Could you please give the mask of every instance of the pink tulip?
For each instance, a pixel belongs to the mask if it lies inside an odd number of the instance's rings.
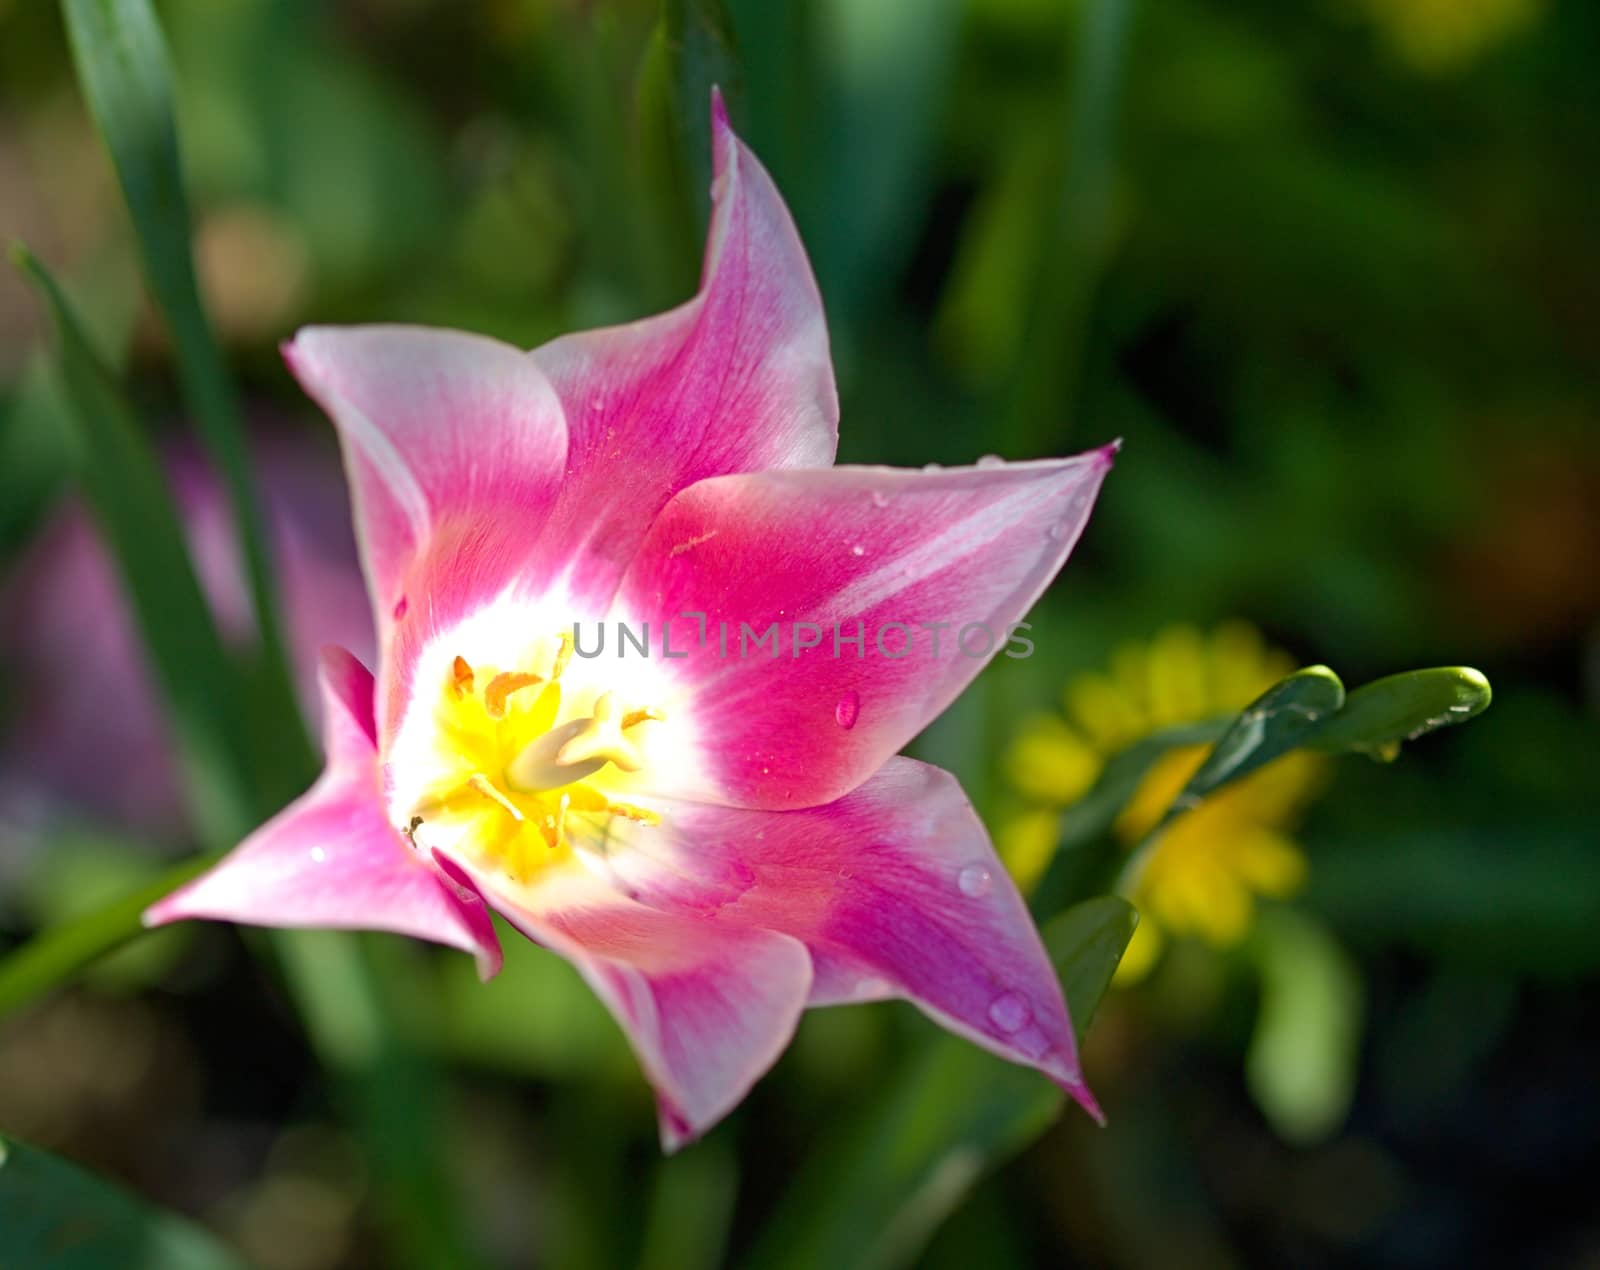
[[[472,951],[488,977],[501,959],[489,911],[572,962],[619,1020],[658,1096],[663,1146],[673,1150],[724,1117],[783,1051],[805,1007],[901,996],[977,1045],[1046,1073],[1093,1114],[1062,992],[1025,907],[955,779],[895,753],[948,704],[988,658],[954,646],[963,626],[999,644],[1055,575],[1083,529],[1112,448],[1065,460],[922,471],[833,467],[838,409],[820,300],[794,227],[775,188],[714,101],[714,212],[699,293],[682,307],[635,324],[563,337],[528,354],[476,335],[402,327],[305,329],[284,350],[295,375],[332,418],[342,439],[380,647],[375,678],[346,652],[328,650],[323,665],[328,764],[320,782],[205,876],[150,909],[152,924],[190,917],[400,931]],[[617,646],[621,624],[649,628],[650,656]],[[738,643],[773,626],[778,655]],[[924,623],[948,623],[938,656]]]

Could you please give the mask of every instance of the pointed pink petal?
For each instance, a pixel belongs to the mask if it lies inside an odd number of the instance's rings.
[[[323,664],[325,772],[310,791],[253,834],[209,872],[153,905],[145,914],[146,925],[158,925],[189,918],[210,918],[256,925],[393,931],[450,945],[474,954],[485,979],[498,971],[502,954],[486,908],[474,891],[456,884],[416,857],[385,816],[379,793],[374,733],[372,677],[353,657],[339,649],[328,649]]]
[[[1074,1037],[1062,991],[1031,917],[956,780],[943,770],[896,757],[866,783],[832,804],[800,811],[766,812],[686,803],[667,808],[667,828],[636,829],[625,848],[612,854],[621,882],[643,903],[720,924],[740,923],[792,935],[808,946],[816,969],[810,1004],[821,1005],[898,996],[910,1000],[937,1022],[1000,1056],[1043,1071],[1098,1117],[1098,1110],[1082,1079]]]
[[[569,482],[562,492],[552,540],[563,554],[551,560],[551,568],[571,567],[570,589],[599,614],[655,513],[675,492],[707,476],[775,468],[829,466],[837,442],[837,400],[821,302],[796,230],[767,172],[731,130],[719,98],[713,106],[714,204],[699,294],[676,310],[632,324],[561,337],[531,355],[553,382],[565,407],[570,431]]]
[[[412,660],[430,633],[459,619],[518,580],[527,569],[562,480],[566,456],[566,429],[559,401],[544,376],[526,354],[482,336],[417,327],[304,328],[283,352],[305,390],[323,406],[339,430],[355,506],[357,531],[383,647],[380,721],[386,722],[406,690]]]
[[[501,914],[535,941],[571,961],[620,1023],[658,1097],[662,1144],[669,1152],[698,1137],[732,1110],[787,1046],[807,999],[812,967],[804,946],[785,935],[738,925],[654,910],[624,898],[603,881],[574,868],[553,875],[514,896],[487,875],[471,874],[481,891]]]
[[[857,468],[763,473],[710,479],[679,494],[661,513],[623,581],[610,622],[649,623],[658,655],[662,623],[670,623],[670,648],[681,659],[662,663],[682,684],[681,700],[659,703],[692,728],[703,760],[699,773],[675,772],[675,786],[659,793],[751,807],[790,808],[829,802],[860,783],[940,712],[996,652],[1064,562],[1082,530],[1110,460],[1110,447],[1071,459],[940,471]],[[759,646],[753,641],[775,623],[778,643]],[[708,639],[700,646],[701,619],[684,613],[704,613]],[[844,641],[860,631],[861,647]]]

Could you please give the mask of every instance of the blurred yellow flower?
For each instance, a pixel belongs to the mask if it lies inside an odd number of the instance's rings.
[[[1006,754],[1006,775],[1030,805],[1002,826],[997,836],[1001,856],[1024,890],[1035,884],[1054,850],[1060,812],[1089,790],[1109,758],[1157,730],[1235,713],[1295,668],[1286,654],[1267,648],[1253,627],[1233,621],[1206,635],[1191,626],[1168,627],[1147,644],[1131,644],[1116,651],[1106,672],[1083,675],[1067,686],[1064,715],[1043,715],[1026,723]],[[1150,970],[1170,935],[1196,935],[1219,947],[1238,942],[1251,928],[1256,896],[1287,897],[1303,884],[1306,861],[1287,831],[1322,782],[1325,759],[1298,751],[1225,788],[1176,820],[1131,866],[1126,885],[1142,919],[1118,973],[1119,981],[1132,981]],[[1202,761],[1204,746],[1171,750],[1150,770],[1114,825],[1115,835],[1130,849],[1143,840]]]
[[[1498,43],[1533,25],[1542,15],[1546,0],[1355,0],[1398,55],[1417,69],[1429,72],[1443,72],[1461,68]]]

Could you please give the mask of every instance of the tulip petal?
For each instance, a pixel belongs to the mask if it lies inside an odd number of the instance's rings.
[[[304,328],[282,351],[303,387],[328,412],[340,434],[354,502],[357,533],[382,644],[379,720],[385,728],[398,711],[415,657],[432,632],[451,625],[525,577],[556,497],[566,462],[566,429],[560,402],[539,368],[520,351],[482,336],[417,327]]]
[[[473,953],[486,980],[498,971],[502,954],[487,910],[479,896],[418,859],[385,816],[378,785],[372,676],[348,652],[325,649],[322,668],[326,770],[310,791],[253,834],[209,872],[150,907],[144,921],[151,926],[189,918],[210,918],[256,925],[392,931],[439,942]]]
[[[811,961],[802,943],[783,934],[653,909],[623,897],[605,881],[575,867],[561,870],[514,894],[490,877],[468,872],[492,905],[518,929],[571,962],[610,1009],[624,1031],[657,1094],[662,1145],[669,1152],[697,1138],[733,1109],[789,1044],[811,986]]]
[[[1096,1117],[1100,1113],[1083,1081],[1063,992],[1027,909],[955,778],[936,767],[894,757],[873,778],[833,804],[799,811],[772,812],[682,803],[667,809],[666,828],[637,828],[613,856],[620,883],[644,903],[710,923],[741,924],[791,935],[809,948],[815,969],[810,1005],[827,1005],[897,996],[911,1001],[938,1023],[1004,1058],[1038,1069],[1058,1083]]]
[[[773,810],[816,805],[835,799],[864,780],[947,706],[994,654],[1061,566],[1081,533],[1111,458],[1111,446],[1073,459],[934,471],[857,468],[763,473],[713,478],[680,493],[662,512],[622,581],[611,622],[649,623],[657,648],[664,625],[676,658],[662,663],[679,684],[678,700],[659,703],[692,728],[702,761],[696,773],[673,765],[674,786],[657,793]],[[756,643],[771,626],[776,643]]]
[[[825,467],[832,463],[837,441],[838,407],[821,301],[795,227],[770,177],[730,127],[719,97],[713,102],[714,203],[699,293],[671,312],[623,326],[579,333],[554,340],[531,353],[562,397],[570,430],[569,477],[553,520],[551,570],[566,571],[565,591],[589,602],[584,616],[599,615],[654,515],[674,493],[707,476],[774,468]]]

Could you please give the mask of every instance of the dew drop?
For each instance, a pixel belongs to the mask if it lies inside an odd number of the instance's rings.
[[[326,854],[325,849],[319,846],[311,848],[309,853],[311,860],[315,863],[320,864],[324,862],[326,858]]]
[[[395,605],[393,611],[393,619],[397,621],[401,620],[405,615],[408,609],[408,598],[402,595]]]
[[[858,693],[852,690],[844,694],[837,703],[835,710],[835,720],[840,727],[846,730],[853,728],[859,716],[860,699]]]
[[[988,1010],[989,1020],[1003,1032],[1009,1034],[1017,1032],[1031,1020],[1031,1009],[1025,998],[1017,992],[1009,991],[997,997],[991,1003]]]
[[[889,497],[881,491],[877,490],[872,490],[870,497],[873,506],[881,509],[889,505]]]
[[[994,468],[1004,466],[1005,462],[1000,456],[993,454],[987,454],[982,456],[977,460],[976,465],[979,468]]]
[[[1053,1048],[1050,1040],[1037,1025],[1031,1024],[1014,1033],[1010,1039],[1011,1046],[1026,1058],[1035,1061],[1043,1058]]]
[[[936,462],[931,462],[923,466],[923,472],[937,472],[943,470],[942,465]]]
[[[862,557],[865,553],[865,549],[863,545],[859,544],[854,544],[851,549],[851,554],[856,557]]]
[[[1062,523],[1058,522],[1052,524],[1047,528],[1046,535],[1052,541],[1059,541],[1064,537],[1065,531]]]
[[[992,876],[988,868],[980,864],[970,864],[961,869],[958,875],[958,886],[962,894],[970,898],[982,898],[991,892],[993,881]]]

